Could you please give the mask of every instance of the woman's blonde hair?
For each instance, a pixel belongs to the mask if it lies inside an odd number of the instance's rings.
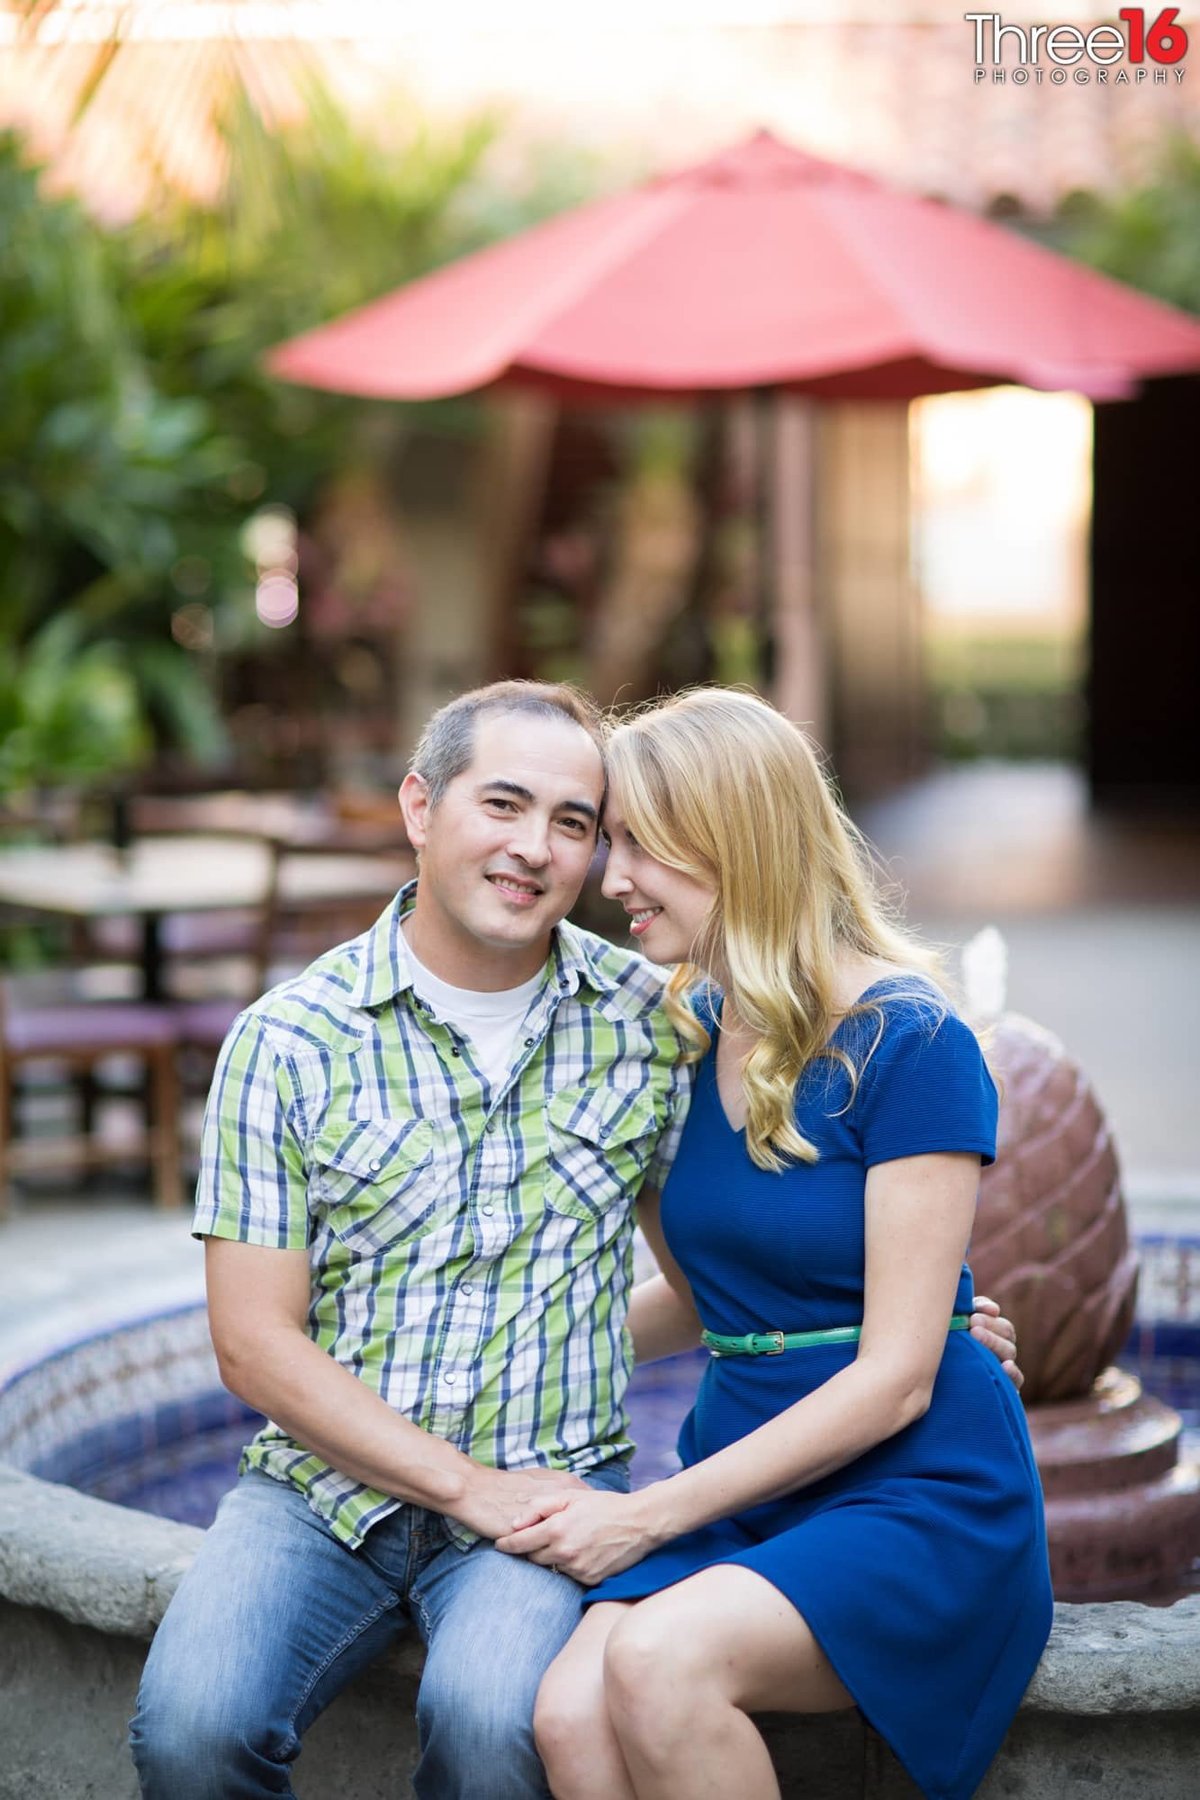
[[[841,1015],[835,1003],[836,958],[845,949],[939,977],[939,959],[892,919],[876,887],[870,855],[860,834],[841,808],[808,737],[758,696],[736,689],[697,689],[656,704],[616,726],[608,742],[610,772],[630,831],[651,856],[714,887],[715,897],[696,949],[698,961],[724,969],[733,1010],[759,1037],[742,1070],[747,1107],[747,1148],[756,1165],[778,1171],[789,1158],[813,1163],[818,1152],[794,1124],[795,1088],[808,1063],[824,1055],[845,1063],[855,1083],[862,1069],[828,1040]],[[696,965],[683,964],[670,977],[665,1005],[694,1059],[703,1054],[711,1040],[686,1001],[702,977]]]

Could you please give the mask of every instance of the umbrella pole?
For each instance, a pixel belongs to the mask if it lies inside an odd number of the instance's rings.
[[[753,613],[757,638],[757,686],[766,694],[772,691],[776,679],[777,651],[775,632],[777,549],[775,540],[778,432],[778,397],[776,388],[765,386],[754,389],[753,396],[755,427],[755,588]]]

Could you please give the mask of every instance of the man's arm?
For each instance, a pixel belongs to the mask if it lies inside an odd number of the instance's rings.
[[[970,1317],[971,1334],[1000,1360],[1004,1371],[1018,1391],[1023,1387],[1024,1375],[1017,1362],[1017,1349],[1015,1328],[1011,1321],[1001,1315],[999,1305],[987,1296],[975,1295],[972,1302],[973,1310]]]
[[[628,1324],[633,1339],[635,1359],[639,1365],[699,1347],[701,1324],[685,1277],[668,1250],[659,1220],[659,1193],[648,1186],[640,1191],[637,1204],[637,1220],[659,1266],[660,1274],[638,1284],[631,1295]]]
[[[311,1281],[308,1251],[273,1248],[210,1236],[206,1240],[206,1274],[210,1328],[223,1383],[232,1391],[283,1428],[298,1443],[350,1477],[380,1491],[451,1516],[488,1539],[510,1530],[513,1519],[549,1486],[583,1486],[574,1476],[547,1470],[508,1472],[488,1469],[397,1413],[363,1382],[319,1347],[305,1331]]]

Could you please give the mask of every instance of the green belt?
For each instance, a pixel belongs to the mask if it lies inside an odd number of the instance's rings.
[[[819,1330],[791,1333],[776,1331],[746,1334],[742,1336],[725,1336],[705,1330],[701,1331],[701,1341],[714,1357],[774,1355],[789,1350],[819,1345],[854,1343],[861,1338],[861,1326],[846,1326]],[[948,1325],[951,1331],[969,1329],[970,1315],[955,1314]]]

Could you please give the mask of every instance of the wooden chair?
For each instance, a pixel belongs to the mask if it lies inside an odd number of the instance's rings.
[[[151,1163],[155,1201],[162,1208],[179,1208],[184,1200],[179,1135],[179,1087],[176,1061],[178,1030],[168,1006],[139,1002],[96,1003],[60,998],[43,1003],[15,1000],[0,981],[0,1218],[6,1210],[10,1174],[82,1160],[85,1166],[126,1159],[132,1150],[141,1150]],[[74,1076],[93,1078],[102,1065],[117,1057],[137,1059],[145,1070],[150,1114],[135,1142],[107,1143],[95,1132],[91,1106],[85,1108],[80,1130],[71,1136],[21,1137],[16,1132],[21,1072],[39,1063],[64,1067]]]
[[[412,850],[389,844],[385,854],[369,852],[379,865],[379,887],[368,893],[311,896],[293,880],[308,864],[347,853],[347,842],[339,837],[323,844],[301,845],[275,839],[268,840],[270,862],[249,989],[242,996],[184,1001],[173,1006],[181,1046],[215,1055],[238,1012],[273,985],[301,971],[325,951],[369,928],[398,887],[415,873],[416,865]]]

